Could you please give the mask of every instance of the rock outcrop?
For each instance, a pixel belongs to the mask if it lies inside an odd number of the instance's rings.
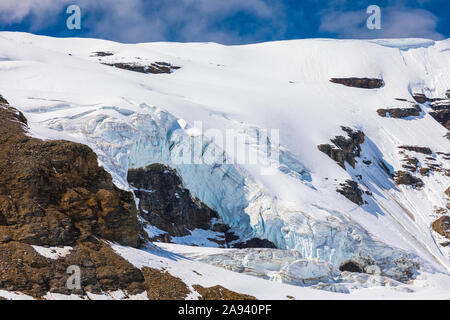
[[[355,166],[355,158],[360,156],[361,148],[361,144],[364,143],[365,136],[363,132],[359,131],[355,131],[350,128],[346,127],[342,127],[342,130],[346,132],[349,138],[342,136],[336,136],[332,141],[336,147],[329,144],[323,144],[318,146],[319,150],[326,154],[343,168],[345,169],[345,161],[353,167]]]
[[[147,74],[169,74],[176,70],[180,69],[182,67],[171,65],[170,63],[162,62],[155,62],[148,65],[143,65],[136,63],[103,63],[103,64],[130,71]]]
[[[346,182],[342,184],[340,184],[341,188],[336,190],[339,193],[343,195],[349,200],[358,205],[362,205],[365,204],[365,203],[362,197],[363,193],[363,191],[359,188],[358,183],[352,180],[346,180]]]
[[[111,248],[101,241],[82,242],[73,247],[69,255],[59,259],[52,259],[42,256],[30,245],[19,242],[0,243],[0,289],[24,293],[36,297],[42,297],[49,292],[69,295],[76,294],[83,296],[87,292],[98,294],[104,292],[122,290],[129,295],[138,294],[144,292],[144,278],[141,271],[113,252]],[[72,290],[67,287],[67,281],[70,276],[67,272],[69,266],[79,266],[81,273],[81,288]]]
[[[400,171],[402,170],[395,172],[394,180],[397,185],[407,185],[412,186],[415,188],[420,188],[423,186],[423,182],[421,179],[416,177],[410,173],[406,171]]]
[[[380,88],[383,86],[383,82],[384,83],[382,79],[370,78],[360,78],[353,77],[349,78],[331,78],[330,81],[331,82],[344,85],[350,87],[368,89],[373,89]]]
[[[423,104],[427,102],[434,102],[439,101],[444,99],[442,98],[430,98],[425,95],[426,94],[420,93],[413,93],[412,95],[414,100],[418,103]]]
[[[427,154],[425,155],[430,155],[433,153],[431,149],[427,147],[413,146],[409,146],[403,145],[405,146],[399,146],[400,149],[402,149],[415,152],[418,153]]]
[[[256,298],[252,296],[238,293],[227,289],[221,286],[217,286],[206,288],[199,285],[193,285],[193,287],[200,295],[199,300],[256,300]]]
[[[429,105],[433,111],[429,113],[433,118],[448,130],[450,130],[450,101],[445,98],[428,98],[425,94],[417,93],[413,93],[413,97],[415,101],[421,104],[429,103]],[[446,95],[447,98],[450,99],[449,94],[450,90],[447,90]]]
[[[415,117],[420,116],[421,112],[421,110],[420,106],[416,105],[415,106],[407,108],[394,108],[382,109],[378,109],[377,112],[381,117],[387,117],[398,118],[402,119],[410,117]]]
[[[140,216],[151,226],[153,226],[166,233],[151,236],[149,240],[154,241],[171,242],[173,237],[182,237],[190,235],[196,229],[208,230],[220,234],[220,238],[208,238],[207,240],[214,242],[223,247],[248,248],[277,248],[270,240],[255,238],[242,242],[236,242],[240,239],[234,233],[230,231],[231,228],[221,220],[217,212],[213,210],[196,198],[192,197],[188,189],[184,188],[182,181],[175,170],[167,166],[160,164],[153,164],[144,168],[134,169],[130,169],[128,173],[128,182],[134,189],[135,196],[139,199],[139,204]]]
[[[445,109],[447,110],[442,110],[434,112],[430,112],[430,115],[437,121],[441,124],[448,130],[450,130],[450,109]]]
[[[214,227],[211,223],[215,219],[219,219],[219,215],[214,211],[198,200],[193,198],[188,190],[183,187],[182,182],[175,170],[161,164],[153,164],[145,168],[135,169],[130,169],[128,173],[128,182],[134,189],[135,196],[139,199],[139,207],[141,216],[152,225],[166,232],[173,237],[182,237],[190,234],[192,230],[199,229],[209,230]]]
[[[446,238],[450,240],[450,217],[448,216],[442,216],[442,217],[432,223],[432,229],[439,234]]]
[[[0,107],[0,233],[11,240],[30,244],[55,246],[74,245],[78,240],[82,241],[97,237],[135,247],[139,246],[140,242],[137,212],[132,194],[119,189],[113,184],[111,176],[98,165],[96,154],[87,146],[67,141],[45,141],[26,136],[27,121],[22,114],[3,102]]]

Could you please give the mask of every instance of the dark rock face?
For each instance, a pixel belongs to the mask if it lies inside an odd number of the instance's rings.
[[[102,168],[98,166],[97,158],[94,152],[86,146],[66,141],[44,141],[32,138],[25,134],[26,120],[20,112],[3,103],[0,107],[0,221],[0,233],[9,237],[13,240],[36,245],[72,245],[78,240],[84,240],[96,236],[135,247],[139,246],[139,228],[134,201],[132,194],[118,189],[112,182],[111,176]]]
[[[431,103],[430,102],[430,106],[434,111],[438,111],[449,110],[450,108],[450,101],[448,100],[442,100],[444,101],[439,101]]]
[[[318,149],[327,155],[336,162],[345,170],[345,161],[355,169],[356,158],[360,157],[361,149],[361,144],[363,144],[365,140],[365,134],[361,131],[355,131],[347,127],[342,127],[342,130],[346,132],[348,136],[348,138],[341,136],[337,136],[331,140],[336,147],[328,144],[323,144],[318,146]],[[363,191],[359,188],[358,183],[352,180],[348,180],[344,183],[339,185],[342,187],[335,191],[345,196],[348,199],[356,204],[361,205],[365,204],[365,203],[362,197]]]
[[[362,267],[356,262],[350,260],[342,264],[339,268],[340,271],[342,272],[346,271],[356,273],[364,273],[364,271]]]
[[[419,104],[429,103],[429,105],[434,111],[429,113],[433,118],[448,130],[450,130],[450,101],[443,98],[428,98],[425,94],[413,93],[413,97]],[[449,94],[450,96],[450,90],[447,90],[446,95],[448,99],[450,99]]]
[[[394,180],[397,185],[410,185],[416,188],[420,188],[424,185],[422,180],[419,178],[417,178],[410,173],[406,171],[397,171],[395,174]]]
[[[190,234],[190,230],[199,229],[209,230],[211,227],[211,220],[214,218],[219,219],[219,214],[202,203],[197,199],[193,199],[189,191],[183,187],[182,182],[175,170],[160,164],[153,164],[145,168],[135,169],[128,170],[128,181],[135,190],[136,197],[140,199],[139,206],[141,216],[151,224],[175,237],[185,236]]]
[[[419,93],[413,93],[413,99],[418,103],[423,104],[427,102],[434,102],[439,101],[444,99],[441,98],[428,98],[425,94]]]
[[[274,243],[266,239],[265,239],[254,238],[249,240],[244,243],[243,242],[235,244],[233,247],[242,249],[243,248],[271,248],[275,249],[277,248]]]
[[[353,77],[351,78],[331,78],[330,81],[334,83],[341,84],[350,87],[360,88],[367,89],[374,89],[379,88],[383,86],[383,80],[381,79],[367,78],[357,78]]]
[[[341,136],[337,136],[331,140],[337,148],[333,147],[332,145],[326,144],[319,145],[318,149],[329,156],[332,159],[338,163],[341,167],[345,169],[345,162],[349,163],[353,167],[355,167],[355,158],[360,156],[361,148],[361,144],[364,143],[365,136],[363,132],[359,131],[355,131],[350,128],[342,127],[342,130],[346,132],[348,136],[348,138]]]
[[[419,162],[420,163],[418,159],[413,157],[405,156],[405,158],[401,161],[405,163],[401,166],[405,169],[406,169],[411,172],[416,172],[419,166]]]
[[[410,108],[398,108],[382,109],[378,109],[377,112],[381,117],[387,117],[398,118],[402,119],[413,116],[416,117],[416,116],[420,116],[421,112],[421,110],[420,106],[416,105]]]
[[[115,55],[114,54],[113,52],[103,51],[96,51],[98,52],[93,52],[93,56],[99,57],[103,57]]]
[[[433,153],[431,149],[427,147],[413,146],[399,146],[400,149],[402,149],[415,152],[418,153],[427,154],[425,155],[430,155]]]
[[[164,62],[155,62],[147,66],[134,63],[116,63],[112,64],[104,63],[104,64],[118,68],[123,69],[130,71],[147,74],[169,74],[176,70],[180,69],[181,67],[172,65],[168,63]]]
[[[450,130],[450,109],[446,109],[448,110],[444,110],[437,112],[430,112],[430,115],[443,126],[448,130]]]
[[[448,239],[450,239],[450,217],[448,216],[444,216],[433,222],[432,227],[433,230],[439,234],[447,238]]]
[[[362,197],[363,193],[363,191],[359,188],[358,183],[352,180],[346,180],[346,182],[342,184],[340,184],[341,188],[337,190],[336,191],[341,194],[354,203],[358,205],[362,205],[365,203]]]
[[[190,235],[192,231],[196,229],[211,230],[215,232],[224,234],[221,239],[207,239],[225,247],[246,248],[277,248],[270,240],[254,238],[245,242],[233,243],[240,239],[231,231],[229,226],[221,221],[217,212],[213,210],[197,199],[192,197],[189,191],[184,188],[181,180],[176,171],[162,164],[153,164],[145,168],[131,169],[128,173],[128,182],[134,189],[135,196],[139,199],[139,208],[141,217],[150,224],[167,233],[159,236],[154,237],[148,240],[155,241],[172,242],[171,237],[180,237]]]

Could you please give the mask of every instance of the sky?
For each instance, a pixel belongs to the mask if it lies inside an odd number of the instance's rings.
[[[129,43],[159,41],[198,42],[215,42],[225,44],[240,44],[281,40],[308,38],[354,38],[359,39],[382,38],[425,38],[437,40],[450,37],[450,0],[336,0],[329,1],[317,0],[0,0],[0,31],[19,31],[58,37],[84,37],[99,38]],[[366,11],[369,5],[378,5],[381,10],[381,29],[369,30],[365,23],[370,15]],[[65,12],[69,5],[77,5],[81,10],[81,29],[68,30],[66,22],[70,15]]]

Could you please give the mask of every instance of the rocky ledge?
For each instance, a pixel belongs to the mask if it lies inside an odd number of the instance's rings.
[[[162,62],[155,62],[148,65],[143,65],[136,63],[103,63],[103,64],[130,71],[147,74],[171,74],[175,70],[180,69],[182,67],[171,65],[170,63]]]
[[[438,122],[448,130],[450,130],[450,90],[446,90],[446,98],[428,98],[425,94],[419,93],[413,93],[413,97],[415,101],[421,104],[428,104],[432,111],[428,113]]]
[[[373,89],[380,88],[382,87],[384,83],[382,79],[370,78],[360,78],[352,77],[350,78],[332,78],[331,77],[330,82],[344,85],[350,87],[368,89]]]
[[[421,110],[420,106],[416,105],[412,106],[414,107],[404,108],[398,108],[378,109],[377,112],[381,117],[386,117],[397,118],[402,119],[410,117],[415,117],[420,116],[421,112]]]
[[[322,144],[318,146],[319,150],[326,154],[343,168],[345,169],[345,161],[353,167],[355,166],[355,158],[360,156],[361,148],[361,144],[364,143],[365,136],[363,132],[359,131],[355,131],[350,128],[346,127],[341,127],[343,131],[347,133],[347,138],[343,136],[337,136],[331,140],[335,146],[328,144]]]

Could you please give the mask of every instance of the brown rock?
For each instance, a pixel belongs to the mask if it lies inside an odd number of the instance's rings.
[[[113,252],[112,248],[101,242],[94,243],[90,242],[82,243],[74,247],[68,256],[55,260],[44,257],[39,254],[29,245],[17,242],[10,242],[6,244],[0,244],[0,287],[9,291],[17,291],[37,297],[41,297],[48,292],[66,294],[77,294],[82,295],[87,291],[98,294],[109,291],[123,290],[129,294],[136,294],[144,292],[144,278],[139,269],[135,268],[128,262]],[[69,266],[79,266],[81,271],[81,290],[70,290],[67,286],[68,275],[67,270]]]
[[[170,63],[162,62],[155,62],[148,65],[142,65],[135,63],[117,63],[111,64],[103,63],[106,65],[114,66],[114,67],[140,73],[149,74],[169,74],[176,70],[180,69],[180,67],[171,65]]]
[[[430,112],[429,114],[437,121],[448,130],[450,130],[450,110],[448,109],[444,110],[435,112]]]
[[[86,146],[68,141],[44,141],[30,137],[25,134],[27,121],[20,112],[3,103],[0,107],[0,223],[3,232],[8,234],[13,240],[38,245],[72,245],[79,239],[85,239],[91,236],[96,236],[135,247],[139,246],[139,226],[133,197],[131,193],[120,190],[112,182],[111,176],[102,168],[98,166],[97,158],[94,152]]]
[[[400,149],[402,149],[415,152],[418,153],[427,154],[425,155],[430,155],[433,153],[431,149],[427,147],[413,146],[399,146]]]
[[[396,108],[382,109],[378,109],[377,112],[381,117],[387,117],[398,118],[402,119],[413,116],[415,117],[420,116],[421,112],[421,110],[420,106],[416,105],[416,106],[408,108]]]
[[[351,78],[331,78],[330,81],[331,82],[344,85],[350,87],[360,88],[367,89],[374,89],[379,88],[383,86],[383,80],[381,79],[365,78],[357,78],[353,77]]]
[[[395,174],[394,180],[397,185],[410,185],[416,187],[414,188],[419,188],[423,186],[423,182],[421,179],[417,178],[408,172],[404,171],[397,171]]]
[[[256,298],[252,296],[238,293],[227,289],[223,287],[218,285],[213,287],[205,288],[199,285],[193,285],[193,287],[201,296],[198,300],[256,300]]]
[[[337,148],[336,148],[329,144],[323,144],[318,146],[318,149],[322,152],[326,154],[343,168],[345,169],[345,162],[349,163],[354,169],[356,161],[355,158],[360,156],[361,148],[361,144],[364,143],[365,137],[364,133],[360,131],[355,131],[350,128],[346,127],[342,127],[342,130],[346,132],[348,136],[348,138],[341,136],[337,136],[331,140]]]
[[[444,216],[433,222],[431,226],[434,231],[450,240],[450,217],[448,216]]]
[[[151,268],[145,267],[141,270],[145,278],[145,285],[147,292],[148,298],[151,300],[184,300],[190,292],[188,286],[180,279],[171,275],[167,272]]]
[[[162,230],[168,232],[170,236],[176,237],[189,235],[191,230],[198,229],[208,230],[212,228],[211,221],[214,218],[219,219],[219,215],[214,211],[198,200],[193,198],[188,190],[183,187],[182,182],[175,170],[161,164],[153,164],[145,168],[135,169],[128,170],[128,181],[135,189],[134,194],[139,199],[139,208],[142,217],[152,225],[157,227]]]
[[[349,200],[358,205],[362,205],[365,203],[362,197],[363,193],[363,191],[359,188],[358,183],[352,180],[346,180],[346,182],[342,184],[340,184],[341,188],[335,191],[343,195]]]

